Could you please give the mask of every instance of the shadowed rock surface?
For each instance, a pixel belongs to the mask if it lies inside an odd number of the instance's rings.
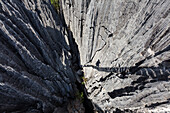
[[[147,112],[151,111],[156,112],[170,112],[170,72],[170,14],[170,0],[96,0],[61,0],[62,10],[66,22],[72,32],[76,42],[79,48],[81,63],[83,67],[85,77],[87,81],[85,85],[88,92],[89,97],[96,107],[97,111],[102,112],[111,112],[115,111],[120,112]]]
[[[72,55],[70,52],[70,45],[73,45],[68,41],[72,39],[67,36],[67,32],[65,31],[61,21],[55,11],[51,5],[49,0],[1,0],[0,3],[0,112],[6,113],[10,112],[35,113],[49,113],[56,112],[54,113],[69,112],[77,112],[75,111],[84,112],[83,107],[79,100],[75,100],[75,94],[77,91],[75,83],[76,82],[76,78],[71,68],[72,62]]]

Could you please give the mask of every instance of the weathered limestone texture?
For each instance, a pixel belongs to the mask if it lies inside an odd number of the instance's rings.
[[[133,112],[141,111],[142,112],[170,112],[170,46],[170,0],[61,0],[62,9],[60,10],[62,11],[67,25],[73,33],[73,36],[79,48],[81,63],[83,67],[85,75],[87,79],[86,86],[89,98],[90,98],[96,107],[97,111],[102,112],[122,111]]]
[[[80,102],[77,106],[79,105],[78,109],[68,106],[73,106],[76,102],[70,100],[75,98],[75,83],[76,79],[75,75],[70,67],[72,57],[70,52],[70,44],[68,40],[67,33],[64,29],[63,25],[55,11],[51,5],[49,0],[0,0],[0,113],[16,112],[19,113],[53,113],[51,112],[59,113],[63,112],[64,113],[73,110],[72,112],[76,112],[80,108],[79,113],[84,111],[80,109],[82,105]]]

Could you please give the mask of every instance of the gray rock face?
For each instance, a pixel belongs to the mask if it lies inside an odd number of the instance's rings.
[[[61,111],[67,111],[67,106],[71,99],[75,99],[75,84],[76,78],[70,66],[72,57],[70,52],[70,46],[71,44],[67,35],[67,33],[64,29],[63,25],[55,11],[52,7],[49,0],[1,0],[0,3],[0,113],[12,112],[20,112],[49,113]],[[80,107],[83,104],[79,103]]]
[[[28,113],[33,112],[37,113],[77,112],[85,112],[79,100],[75,99],[75,94],[77,90],[75,84],[76,80],[81,81],[77,75],[85,76],[84,81],[89,99],[93,102],[96,111],[101,112],[111,112],[115,111],[120,112],[169,112],[170,104],[170,44],[170,14],[170,1],[168,0],[104,0],[60,0],[61,14],[64,17],[67,28],[64,26],[63,22],[55,12],[51,5],[49,0],[1,0],[0,3],[0,112],[24,112]],[[84,72],[79,69],[79,61],[80,59]],[[79,52],[72,37],[74,37],[79,49]],[[75,74],[72,70],[76,72]]]
[[[96,106],[96,109],[104,112],[121,111],[150,112],[148,111],[157,112],[170,112],[170,75],[170,27],[170,1],[168,0],[97,0],[61,0],[62,9],[65,20],[70,29],[73,33],[75,40],[79,47],[81,63],[83,66],[85,77],[89,80],[85,83],[87,88],[89,97]]]

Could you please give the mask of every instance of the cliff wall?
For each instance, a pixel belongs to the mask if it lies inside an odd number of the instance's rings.
[[[79,49],[81,62],[84,71],[84,75],[87,80],[86,83],[86,87],[89,97],[96,106],[96,109],[102,109],[100,110],[109,112],[117,110],[121,110],[125,111],[127,110],[147,112],[150,111],[169,111],[170,85],[169,79],[170,71],[170,33],[170,14],[169,16],[170,8],[170,0],[97,0],[61,0],[62,10],[66,22],[72,32]]]
[[[3,113],[15,112],[26,113],[47,113],[76,112],[76,111],[83,112],[83,108],[82,103],[78,100],[76,100],[76,95],[75,95],[78,91],[76,87],[76,77],[71,67],[72,63],[72,55],[70,51],[70,46],[73,43],[70,43],[71,38],[72,37],[68,38],[68,34],[63,25],[58,15],[52,6],[49,0],[1,0],[0,3],[0,112]],[[73,106],[78,106],[77,108]]]

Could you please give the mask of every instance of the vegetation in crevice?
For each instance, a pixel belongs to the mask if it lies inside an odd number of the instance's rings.
[[[59,0],[50,0],[52,5],[54,6],[57,12],[59,12],[60,9]]]
[[[87,82],[88,81],[86,77],[85,79],[84,75],[82,78],[81,76],[82,82],[81,81],[82,85],[85,85]]]
[[[79,99],[83,104],[84,99],[84,95],[83,92],[77,91],[77,93],[75,95],[77,99]]]

